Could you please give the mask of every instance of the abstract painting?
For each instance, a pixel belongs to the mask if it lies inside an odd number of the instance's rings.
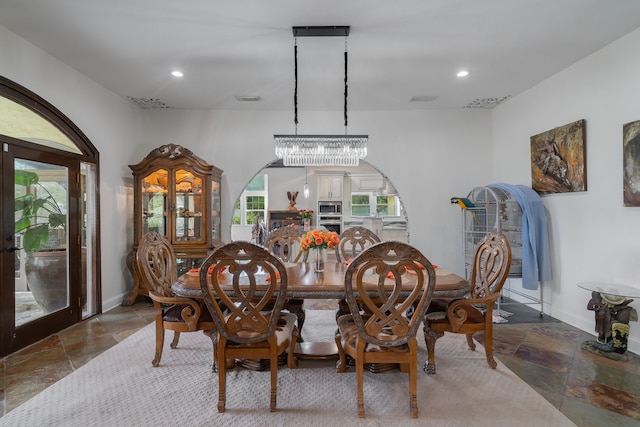
[[[624,206],[640,206],[640,120],[632,122],[623,125],[623,190]]]
[[[582,119],[530,137],[531,145],[531,162],[532,188],[537,192],[542,194],[586,191],[586,183],[585,120]]]

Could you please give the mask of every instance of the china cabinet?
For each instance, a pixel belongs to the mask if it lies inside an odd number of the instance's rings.
[[[207,163],[189,150],[179,145],[169,144],[152,150],[140,163],[130,166],[134,180],[134,241],[127,260],[127,265],[134,278],[134,285],[123,301],[123,305],[132,305],[138,295],[148,295],[147,291],[141,283],[133,261],[139,240],[146,232],[155,231],[169,238],[175,251],[179,275],[198,266],[220,241],[220,185],[222,170]]]

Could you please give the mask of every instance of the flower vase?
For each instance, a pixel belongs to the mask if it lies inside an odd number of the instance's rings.
[[[316,273],[325,271],[324,270],[325,262],[325,250],[322,248],[315,248],[314,252],[315,252],[314,268]]]
[[[303,228],[305,232],[310,230],[311,222],[311,220],[309,219],[304,219],[303,222]]]

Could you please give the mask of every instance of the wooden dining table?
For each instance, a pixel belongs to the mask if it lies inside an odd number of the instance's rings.
[[[287,288],[287,296],[292,299],[345,299],[344,275],[347,268],[346,264],[333,261],[328,261],[323,272],[316,272],[312,262],[285,263],[288,281]],[[436,283],[434,291],[434,297],[447,298],[463,297],[469,291],[469,284],[465,279],[447,270],[440,268],[436,268]],[[200,298],[202,294],[199,281],[199,272],[183,274],[172,287],[177,296]],[[406,292],[410,292],[413,285],[409,280],[402,286],[406,288]]]
[[[289,299],[332,299],[344,302],[345,296],[344,278],[347,265],[330,259],[325,265],[324,271],[320,272],[315,271],[313,262],[284,263],[287,270],[287,295]],[[469,285],[467,281],[456,274],[441,268],[436,268],[436,282],[434,292],[434,297],[443,298],[453,298],[462,297],[469,291]],[[338,357],[336,342],[311,342],[301,341],[296,346],[296,356],[311,359],[325,359]],[[177,296],[202,299],[202,292],[199,281],[199,273],[194,271],[183,274],[171,288]],[[302,306],[297,307],[287,307],[301,319],[304,319],[304,312]],[[410,279],[403,283],[403,292],[409,294],[414,285]],[[346,306],[341,306],[340,311]]]

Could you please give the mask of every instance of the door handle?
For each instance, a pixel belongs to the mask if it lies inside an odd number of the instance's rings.
[[[15,251],[20,249],[21,248],[13,247],[7,247],[6,250],[11,253],[11,252],[15,252]],[[12,242],[14,238],[15,237],[11,234],[10,234],[6,236],[6,240],[9,242]],[[1,248],[0,250],[1,252]]]

